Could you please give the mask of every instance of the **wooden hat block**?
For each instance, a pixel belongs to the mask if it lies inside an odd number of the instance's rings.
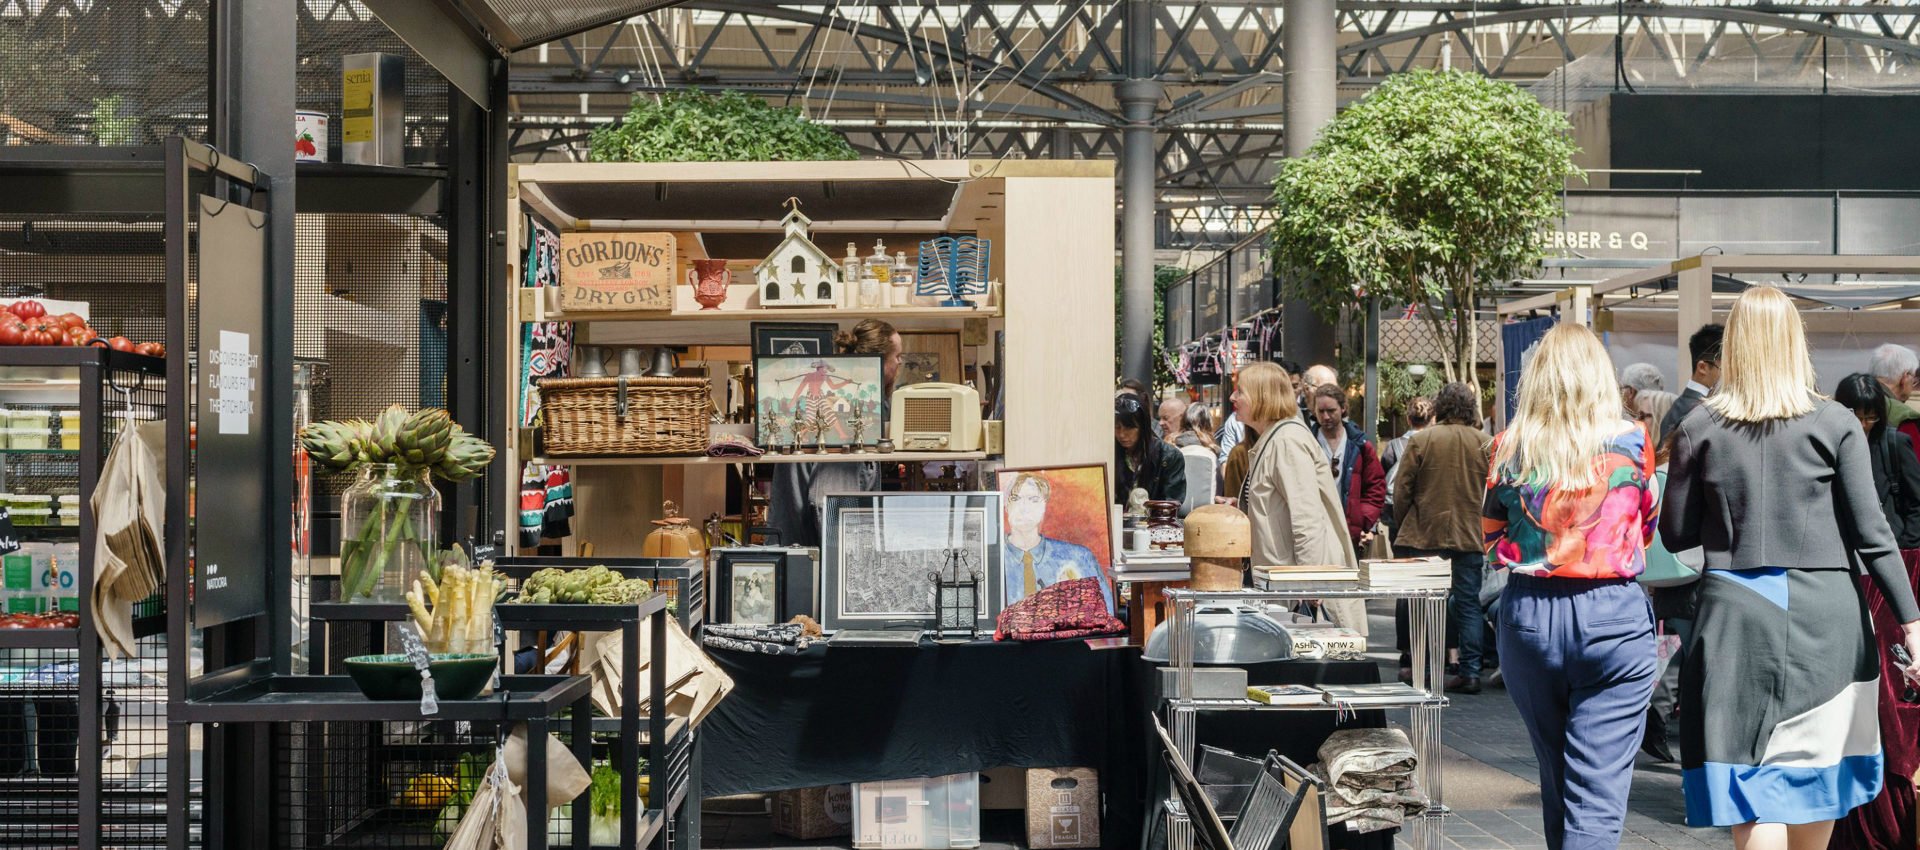
[[[1247,559],[1251,556],[1251,525],[1246,515],[1234,507],[1215,504],[1196,508],[1187,516],[1184,526],[1184,549],[1191,562],[1192,575],[1191,588],[1204,591],[1232,591],[1242,588]]]

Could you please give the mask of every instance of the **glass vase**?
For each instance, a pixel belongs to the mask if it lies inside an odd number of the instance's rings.
[[[391,464],[368,464],[361,467],[358,480],[342,494],[342,527],[340,546],[341,600],[352,601],[400,603],[429,560],[436,544],[435,524],[442,500],[425,468],[406,470]]]

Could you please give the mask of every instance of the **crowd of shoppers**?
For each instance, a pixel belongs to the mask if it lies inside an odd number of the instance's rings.
[[[1688,338],[1690,374],[1677,395],[1652,363],[1631,363],[1617,374],[1601,339],[1577,324],[1557,325],[1532,350],[1507,428],[1493,438],[1482,426],[1480,394],[1465,382],[1407,404],[1407,429],[1380,449],[1349,416],[1349,394],[1329,367],[1261,362],[1239,370],[1227,411],[1176,400],[1160,404],[1161,440],[1150,437],[1145,392],[1123,393],[1116,402],[1116,448],[1124,482],[1152,481],[1138,472],[1180,445],[1218,458],[1218,499],[1249,514],[1256,565],[1354,564],[1378,550],[1444,558],[1454,567],[1448,603],[1449,691],[1480,693],[1484,663],[1496,648],[1508,694],[1521,713],[1538,759],[1546,840],[1552,848],[1612,848],[1621,840],[1636,750],[1671,762],[1667,729],[1678,726],[1688,823],[1731,828],[1737,850],[1893,849],[1917,845],[1914,777],[1920,765],[1920,515],[1920,415],[1906,400],[1920,391],[1920,355],[1901,345],[1881,345],[1866,367],[1819,394],[1803,325],[1788,296],[1764,285],[1745,291],[1724,325],[1704,325]],[[1324,606],[1336,623],[1366,632],[1365,608],[1351,603]],[[1505,586],[1483,611],[1482,581],[1497,571]],[[1403,679],[1408,677],[1404,609],[1397,618]]]

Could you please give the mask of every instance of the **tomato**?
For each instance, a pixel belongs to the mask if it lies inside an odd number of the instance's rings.
[[[157,357],[161,356],[163,349],[158,343],[148,342],[143,342],[136,345],[134,349],[135,353],[147,356]]]
[[[99,337],[90,327],[81,326],[68,329],[65,335],[68,344],[74,346],[86,346]]]
[[[56,339],[54,335],[44,330],[36,329],[30,329],[25,335],[25,344],[32,346],[48,346],[56,344]]]
[[[67,328],[78,328],[87,326],[87,320],[77,314],[69,312],[56,317],[55,321]]]
[[[11,322],[0,323],[0,346],[16,346],[24,344],[25,332],[24,326]]]
[[[109,339],[107,343],[110,348],[116,351],[129,352],[134,351],[134,343],[130,340],[122,336],[116,336]]]
[[[31,319],[46,316],[45,306],[38,301],[28,300],[23,300],[14,303],[7,308],[9,312],[26,319]]]

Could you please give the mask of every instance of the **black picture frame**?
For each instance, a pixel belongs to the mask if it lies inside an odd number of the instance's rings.
[[[966,566],[980,570],[982,583],[976,622],[983,633],[993,629],[1001,611],[1000,570],[1003,530],[1001,495],[997,490],[956,492],[827,493],[821,553],[819,619],[824,630],[926,630],[938,628],[939,620],[932,577],[936,569],[944,569],[949,551],[963,553]]]
[[[734,624],[784,624],[800,614],[818,618],[815,606],[815,565],[807,550],[797,548],[737,547],[713,550],[716,556],[712,594],[712,622]],[[765,598],[752,601],[737,598],[736,578],[761,573],[763,569],[769,577]]]
[[[754,357],[831,355],[835,353],[834,340],[838,332],[838,325],[830,323],[752,322],[750,328]]]

